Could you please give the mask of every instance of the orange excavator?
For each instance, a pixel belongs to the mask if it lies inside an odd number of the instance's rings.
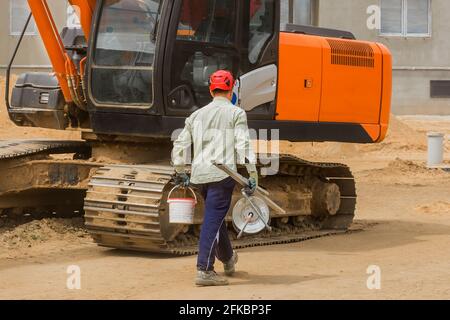
[[[280,0],[69,0],[79,17],[81,28],[58,30],[45,0],[27,0],[53,68],[53,73],[26,73],[19,76],[10,96],[7,84],[6,102],[10,118],[16,125],[81,131],[82,140],[40,140],[4,141],[0,143],[0,171],[4,177],[0,183],[0,207],[6,215],[49,212],[61,214],[84,212],[85,225],[97,243],[103,246],[133,250],[185,254],[195,253],[202,217],[203,202],[197,206],[193,225],[170,225],[166,200],[168,191],[173,187],[173,169],[170,165],[171,140],[190,114],[210,101],[207,78],[218,69],[230,69],[237,77],[233,102],[247,112],[250,128],[259,134],[254,139],[324,142],[375,143],[383,140],[387,132],[391,101],[392,59],[389,50],[382,44],[356,40],[351,32],[290,24],[280,31]],[[272,231],[237,239],[232,223],[229,227],[236,247],[292,242],[345,231],[353,221],[356,202],[356,187],[350,169],[343,164],[310,162],[289,154],[264,153],[259,153],[260,184],[285,212],[269,212]],[[240,194],[237,189],[233,202],[239,200]]]

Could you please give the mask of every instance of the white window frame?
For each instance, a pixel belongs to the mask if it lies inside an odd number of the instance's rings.
[[[10,31],[9,29],[10,36],[20,36],[22,32],[22,30],[15,32],[17,31],[13,31],[13,2],[16,0],[10,0],[9,3],[9,17]],[[32,31],[26,31],[24,35],[27,36],[38,36],[37,27],[35,24],[33,17],[32,17],[28,26],[28,28],[34,24],[34,30]],[[24,23],[26,21],[25,19]]]
[[[401,19],[402,19],[401,23],[402,33],[390,33],[382,32],[382,30],[380,27],[379,35],[382,36],[394,37],[415,38],[427,38],[432,36],[432,0],[428,0],[428,33],[408,33],[408,8],[407,3],[408,5],[408,0],[402,0],[402,7],[401,11],[402,15]],[[380,9],[381,7],[381,0],[380,1]]]

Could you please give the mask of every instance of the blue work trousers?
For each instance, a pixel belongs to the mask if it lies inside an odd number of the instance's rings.
[[[210,271],[214,270],[214,265],[216,257],[222,262],[227,262],[232,258],[233,252],[232,246],[229,238],[225,220],[226,216],[231,204],[232,195],[235,185],[235,181],[230,177],[221,181],[212,183],[204,184],[198,186],[205,201],[205,208],[204,219],[200,235],[199,248],[199,252],[197,264],[197,270]]]

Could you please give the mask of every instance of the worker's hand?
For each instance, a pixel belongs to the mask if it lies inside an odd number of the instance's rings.
[[[190,184],[190,178],[187,174],[183,172],[184,173],[179,173],[177,172],[174,178],[174,180],[175,184],[180,185],[184,187],[188,187]]]
[[[258,186],[258,175],[257,171],[250,173],[250,177],[248,181],[248,183],[249,193],[254,194]]]

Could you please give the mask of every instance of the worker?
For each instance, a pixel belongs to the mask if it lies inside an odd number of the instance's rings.
[[[205,201],[205,208],[203,224],[200,232],[199,251],[197,263],[197,276],[195,282],[197,286],[211,286],[228,285],[228,280],[215,272],[214,266],[216,257],[223,263],[225,275],[230,277],[234,274],[238,256],[232,247],[228,234],[225,219],[231,204],[232,195],[235,185],[234,180],[225,173],[213,165],[212,161],[225,164],[237,171],[237,164],[244,164],[250,176],[248,190],[250,195],[256,190],[258,183],[258,175],[256,167],[256,158],[251,146],[246,114],[244,110],[231,104],[234,84],[234,77],[229,71],[219,70],[210,76],[210,92],[213,98],[211,103],[195,112],[186,120],[184,128],[175,142],[172,154],[172,162],[177,173],[176,177],[179,183],[187,186],[191,183],[198,187]],[[187,155],[189,155],[192,143],[194,151],[190,178],[186,172]]]

